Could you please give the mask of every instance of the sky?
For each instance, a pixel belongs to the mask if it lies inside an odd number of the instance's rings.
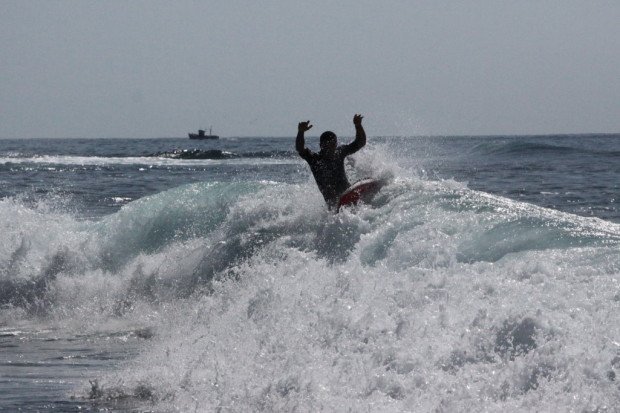
[[[0,5],[0,138],[62,137],[180,137],[199,128],[210,128],[220,136],[295,136],[298,121],[311,120],[316,134],[328,129],[346,137],[354,134],[352,117],[361,112],[369,136],[620,133],[620,1],[495,1],[491,0],[447,1],[325,1],[239,1],[235,0],[175,1],[1,0]]]

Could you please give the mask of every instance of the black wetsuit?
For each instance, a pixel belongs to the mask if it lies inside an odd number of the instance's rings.
[[[323,152],[315,153],[306,148],[299,152],[299,155],[308,162],[318,187],[329,207],[333,208],[337,207],[341,194],[348,189],[350,185],[346,176],[344,162],[346,156],[353,154],[363,147],[355,141],[347,145],[338,146],[332,155]]]

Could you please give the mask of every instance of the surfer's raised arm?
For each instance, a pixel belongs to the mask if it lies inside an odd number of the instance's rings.
[[[296,148],[297,152],[301,155],[306,150],[305,146],[304,133],[310,129],[313,127],[311,126],[310,121],[306,121],[304,122],[300,122],[298,125],[298,132],[296,140]]]
[[[366,134],[364,129],[362,125],[362,121],[363,117],[361,114],[355,114],[353,120],[355,127],[356,131],[356,135],[355,140],[351,143],[345,146],[345,154],[349,155],[356,152],[366,145]]]

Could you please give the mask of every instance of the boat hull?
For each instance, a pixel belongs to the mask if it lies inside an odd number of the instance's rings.
[[[201,139],[199,140],[206,139],[211,139],[211,140],[215,139],[219,139],[219,136],[217,135],[201,135],[193,133],[188,133],[189,139]]]

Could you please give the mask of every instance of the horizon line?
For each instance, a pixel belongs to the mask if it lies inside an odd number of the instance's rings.
[[[478,135],[474,134],[428,134],[406,135],[377,135],[369,136],[369,139],[376,138],[493,138],[504,137],[508,138],[529,137],[569,136],[609,136],[620,135],[620,132],[570,132],[568,133],[540,133],[482,134]],[[106,137],[102,136],[94,137],[75,136],[55,137],[44,136],[32,137],[8,137],[0,136],[0,140],[44,139],[127,139],[144,140],[181,139],[190,140],[190,138],[178,136],[134,137],[124,137],[118,136]],[[220,136],[220,139],[243,139],[262,138],[285,139],[294,139],[296,135],[282,135],[278,136],[260,135],[254,135],[236,136],[232,135],[230,136]],[[310,135],[305,138],[318,138],[320,135]],[[354,137],[346,135],[342,138]]]

